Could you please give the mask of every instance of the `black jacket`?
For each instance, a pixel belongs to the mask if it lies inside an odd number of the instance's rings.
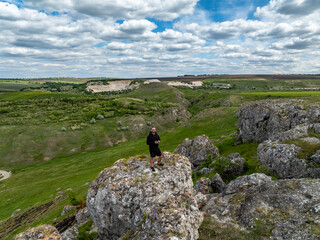
[[[158,144],[155,144],[155,141],[159,141],[160,139],[159,135],[156,132],[154,136],[151,132],[150,132],[147,138],[147,145],[149,145],[149,148],[158,148]]]

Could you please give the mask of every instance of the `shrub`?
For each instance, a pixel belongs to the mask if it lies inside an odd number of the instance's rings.
[[[70,204],[74,206],[78,206],[80,202],[77,198],[77,197],[74,191],[67,191],[67,193],[69,200]]]
[[[86,223],[80,226],[78,229],[79,234],[78,235],[77,240],[91,240],[95,239],[98,235],[98,233],[96,232],[89,233],[89,232],[91,229],[93,222],[92,220],[91,220]]]
[[[95,124],[96,122],[95,118],[93,118],[90,120],[90,124]]]

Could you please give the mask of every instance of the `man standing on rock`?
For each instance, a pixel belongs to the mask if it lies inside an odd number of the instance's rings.
[[[147,143],[149,146],[150,156],[150,165],[152,172],[155,172],[154,165],[154,157],[159,156],[157,164],[160,166],[161,166],[165,165],[161,162],[162,158],[162,154],[160,149],[159,148],[160,138],[158,134],[156,132],[156,128],[154,127],[153,126],[147,138]]]

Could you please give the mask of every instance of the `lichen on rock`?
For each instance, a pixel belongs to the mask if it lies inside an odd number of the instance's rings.
[[[202,214],[199,210],[194,194],[193,185],[191,177],[191,164],[186,157],[176,154],[164,153],[164,166],[157,169],[156,173],[152,173],[148,167],[149,163],[147,158],[142,156],[118,160],[113,166],[102,171],[97,179],[92,184],[88,192],[87,201],[87,206],[101,239],[145,239],[149,238],[156,239],[169,239],[175,237],[175,239],[198,239],[198,230],[203,218]]]
[[[17,240],[38,240],[42,239],[47,240],[51,239],[56,240],[62,240],[62,239],[59,233],[56,228],[50,225],[40,225],[40,226],[29,229],[19,234],[12,239]]]

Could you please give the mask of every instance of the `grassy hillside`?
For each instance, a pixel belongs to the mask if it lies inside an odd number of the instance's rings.
[[[55,221],[61,219],[60,215],[64,205],[69,205],[69,199],[65,193],[41,214],[35,215],[29,214],[23,222],[10,227],[7,220],[16,209],[21,209],[22,213],[33,208],[53,201],[60,191],[64,192],[71,187],[79,199],[85,199],[90,182],[95,179],[100,171],[112,165],[116,160],[134,155],[149,154],[145,139],[151,125],[157,125],[161,139],[161,150],[166,151],[173,151],[186,137],[191,138],[204,134],[209,136],[219,148],[221,154],[227,154],[238,151],[246,159],[248,167],[246,174],[259,171],[256,156],[256,144],[251,143],[235,146],[233,134],[238,129],[235,125],[237,121],[236,114],[238,107],[245,102],[254,100],[280,98],[292,98],[305,99],[309,101],[320,101],[320,91],[305,91],[301,92],[287,91],[269,91],[263,92],[252,89],[243,92],[236,88],[223,90],[211,88],[194,89],[170,87],[162,83],[143,86],[129,93],[118,95],[87,95],[76,93],[24,92],[6,92],[0,94],[0,169],[14,172],[12,177],[4,181],[0,181],[0,228],[9,239],[15,234],[31,226],[35,226],[41,223],[47,223],[51,224]],[[243,84],[255,85],[257,90],[261,83],[256,81],[250,83],[244,80]],[[189,118],[181,113],[187,110],[191,113]],[[228,83],[232,81],[243,81],[234,79],[220,80]],[[97,114],[103,115],[104,119],[98,121]],[[96,124],[90,124],[91,118],[96,118]]]

